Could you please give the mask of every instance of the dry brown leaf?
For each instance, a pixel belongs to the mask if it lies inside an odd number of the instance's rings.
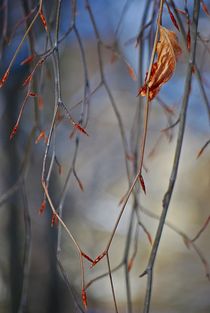
[[[149,91],[149,100],[152,100],[158,93],[163,84],[167,82],[172,76],[175,70],[177,58],[181,53],[182,51],[175,33],[161,26],[160,27],[160,36],[156,51],[157,51],[157,60],[152,66],[150,78],[148,83]],[[147,92],[147,73],[145,78],[145,82],[144,86],[139,89],[138,95],[146,96]]]

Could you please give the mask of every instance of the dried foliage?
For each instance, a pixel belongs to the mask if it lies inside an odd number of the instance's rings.
[[[138,95],[145,96],[147,95],[147,88],[149,88],[149,100],[152,100],[159,92],[163,84],[165,84],[172,76],[175,70],[178,56],[180,55],[182,51],[175,33],[169,30],[164,27],[160,26],[160,37],[156,47],[157,55],[157,61],[152,65],[151,74],[148,82],[147,79],[148,74],[146,74],[144,86],[139,89]]]
[[[178,8],[173,0],[145,1],[139,31],[135,37],[126,41],[126,48],[135,41],[136,53],[140,54],[138,68],[127,57],[119,43],[120,31],[132,1],[127,0],[122,8],[116,28],[113,34],[114,42],[107,44],[103,38],[94,9],[94,1],[84,0],[83,4],[74,0],[70,1],[71,17],[67,23],[68,27],[64,32],[61,28],[64,2],[58,0],[52,3],[52,11],[47,1],[39,0],[38,2],[25,0],[18,2],[23,13],[17,13],[18,18],[8,15],[9,4],[8,0],[4,0],[0,10],[3,18],[0,51],[1,59],[17,33],[21,32],[21,39],[12,52],[9,60],[1,73],[0,88],[9,97],[21,87],[22,104],[19,109],[18,102],[12,110],[6,106],[10,119],[5,133],[8,138],[7,158],[12,169],[10,175],[12,179],[15,171],[16,181],[0,198],[0,206],[9,205],[11,199],[17,193],[22,199],[21,205],[15,201],[15,205],[24,207],[23,218],[24,232],[16,230],[18,217],[23,211],[9,210],[10,218],[9,232],[12,234],[9,239],[10,251],[10,278],[9,286],[13,311],[18,313],[30,311],[29,285],[32,250],[33,227],[29,209],[32,205],[28,199],[32,198],[30,193],[36,194],[38,190],[28,190],[32,183],[31,173],[40,175],[39,181],[42,191],[36,213],[38,218],[45,218],[52,229],[48,229],[52,243],[50,264],[56,291],[49,296],[49,311],[58,313],[63,310],[54,306],[58,292],[64,303],[58,282],[61,276],[71,296],[72,306],[67,310],[73,312],[83,312],[91,306],[91,296],[89,299],[89,288],[97,281],[107,277],[109,283],[112,305],[115,313],[120,311],[113,273],[124,267],[124,275],[127,312],[133,313],[135,304],[131,286],[134,280],[146,276],[147,284],[143,297],[143,313],[149,313],[152,299],[154,269],[164,227],[168,227],[180,236],[187,248],[191,248],[198,257],[204,269],[206,277],[210,280],[210,272],[207,258],[199,249],[197,241],[208,227],[210,222],[209,214],[193,239],[175,225],[167,221],[167,216],[174,190],[178,173],[192,86],[193,76],[197,81],[207,113],[210,120],[210,106],[202,71],[197,65],[196,54],[197,38],[203,44],[205,52],[209,52],[208,42],[198,31],[200,5],[208,19],[210,10],[204,1],[195,0],[190,4],[185,0],[182,8]],[[121,138],[124,167],[119,172],[127,174],[123,178],[128,187],[120,201],[116,220],[110,218],[114,225],[108,234],[105,246],[98,245],[93,229],[93,251],[97,248],[97,254],[93,256],[80,241],[81,233],[80,227],[74,224],[73,219],[65,220],[63,212],[67,196],[81,198],[86,192],[88,182],[84,182],[80,157],[81,146],[91,140],[93,125],[91,101],[98,91],[103,91],[115,117],[120,137],[114,129],[112,136]],[[147,160],[156,156],[160,144],[165,138],[170,144],[176,136],[176,143],[173,162],[167,188],[164,193],[160,215],[142,206],[142,197],[150,197],[150,182],[146,175],[150,170]],[[73,37],[80,52],[80,70],[75,73],[79,76],[83,68],[83,96],[75,103],[70,105],[64,101],[61,62],[62,53],[61,46],[67,42],[68,35]],[[137,99],[132,93],[133,104],[128,103],[132,118],[123,116],[123,112],[118,104],[106,71],[106,52],[111,53],[111,66],[118,62],[131,78],[130,83],[140,86]],[[160,95],[161,89],[171,78],[175,71],[178,58],[182,52],[185,65],[184,90],[179,106],[173,107]],[[98,76],[93,78],[88,62],[85,37],[80,29],[80,8],[82,4],[89,27],[95,38]],[[155,144],[146,158],[147,138],[150,120],[150,102],[156,97],[159,105],[158,109],[166,120],[166,125],[162,125],[158,134],[154,139]],[[117,230],[129,202],[131,214],[127,221],[128,229],[123,239],[125,247],[120,260],[115,260],[116,266],[112,268],[112,248]],[[62,128],[68,131],[62,133],[61,147],[66,151],[66,141],[71,146],[69,160],[69,170],[60,160],[56,137]],[[149,250],[145,268],[141,275],[131,276],[135,269],[139,270],[139,250],[143,247],[139,242],[141,231],[145,240],[145,250]],[[28,125],[21,134],[21,126],[26,106],[31,100],[34,106],[34,117],[29,113]],[[68,251],[77,251],[75,267],[71,267],[68,258],[63,262],[62,253]],[[102,161],[99,152],[93,176],[94,189],[89,192],[90,198],[102,179],[95,181],[95,177]],[[24,233],[24,258],[16,247],[19,233]],[[157,220],[157,228],[153,233],[150,226],[143,222],[142,215]],[[71,275],[76,267],[80,268],[78,274],[79,287],[75,288]],[[20,164],[16,146],[19,142],[17,134],[22,138],[25,146],[21,142],[22,160]],[[53,86],[49,92],[49,99],[42,92],[49,82]],[[17,67],[21,74],[18,82],[12,83]],[[71,193],[70,182],[72,176],[78,190]],[[198,153],[197,158],[202,155],[210,142],[209,139]],[[23,260],[19,271],[15,270],[17,259]],[[90,278],[97,269],[99,274],[87,282],[87,271]],[[144,65],[150,63],[144,80],[143,74]],[[85,163],[90,161],[88,153],[81,158]],[[99,264],[106,264],[106,271],[101,273]],[[68,214],[74,207],[74,198],[68,207]],[[68,240],[63,250],[63,231]],[[33,168],[34,159],[39,163],[39,168]],[[183,48],[179,45],[178,34],[182,38]],[[167,15],[170,26],[162,22]],[[16,279],[14,274],[21,273],[21,278]],[[193,12],[188,8],[193,2]],[[99,128],[102,122],[95,121]],[[150,56],[144,52],[146,46]],[[19,102],[19,97],[14,96],[15,101]],[[173,27],[176,32],[172,31],[167,27]],[[129,119],[129,127],[124,124]],[[62,263],[68,264],[67,270]],[[103,146],[106,151],[107,141]],[[17,288],[18,279],[21,287]],[[48,101],[52,95],[53,101]],[[80,207],[74,211],[80,212]],[[173,129],[178,128],[177,134]]]

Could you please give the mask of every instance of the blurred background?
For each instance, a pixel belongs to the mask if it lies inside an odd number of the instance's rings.
[[[89,136],[75,129],[62,108],[58,111],[54,131],[47,156],[45,177],[49,174],[49,191],[54,205],[67,226],[81,248],[93,260],[104,251],[120,211],[120,201],[128,188],[128,170],[133,178],[139,154],[143,125],[144,99],[137,97],[139,87],[143,85],[145,74],[148,68],[155,31],[159,1],[127,0],[108,0],[72,1],[62,0],[59,28],[59,62],[62,100],[74,120],[84,127]],[[23,86],[23,82],[33,70],[39,60],[50,48],[50,39],[55,40],[57,1],[43,1],[42,12],[46,19],[48,28],[47,32],[39,15],[12,65],[8,79],[0,90],[0,151],[1,155],[0,196],[0,312],[85,312],[81,297],[81,280],[80,261],[74,244],[63,228],[56,224],[52,225],[52,210],[47,202],[44,212],[40,212],[44,197],[41,181],[46,142],[52,123],[56,92],[53,51],[37,69],[29,85]],[[210,23],[207,8],[210,13],[210,1],[202,2],[200,11],[196,60],[201,76],[201,83],[193,76],[187,116],[187,122],[178,175],[155,265],[151,310],[155,313],[177,312],[206,313],[210,311],[210,286],[208,278],[210,257],[209,239],[210,230],[208,226],[196,241],[190,242],[202,227],[210,215],[209,201],[210,179],[209,171],[210,167],[209,147],[197,158],[198,152],[210,138],[209,123],[209,105]],[[114,288],[119,312],[142,312],[146,287],[146,276],[139,278],[146,268],[151,250],[150,238],[154,238],[162,208],[162,199],[167,189],[175,151],[178,125],[170,128],[179,118],[185,81],[186,64],[185,43],[182,36],[173,25],[166,5],[164,5],[162,25],[176,33],[183,51],[178,61],[175,74],[151,103],[143,174],[146,187],[146,196],[137,185],[135,192],[139,200],[136,207],[132,195],[121,218],[109,252],[111,268],[117,268],[113,273]],[[39,1],[25,0],[19,1],[1,0],[0,5],[0,59],[0,73],[2,78],[20,42],[38,9]],[[87,296],[88,312],[101,313],[115,312],[114,303],[108,274],[95,281],[91,281],[108,271],[105,257],[91,269],[90,263],[84,258],[84,270]],[[192,19],[193,3],[176,0],[175,4],[181,13],[177,11],[187,33],[186,11]],[[10,136],[28,91],[36,93],[27,99],[15,136],[10,141]],[[30,54],[35,56],[31,62],[20,65]],[[128,272],[129,260],[133,260],[132,266]]]

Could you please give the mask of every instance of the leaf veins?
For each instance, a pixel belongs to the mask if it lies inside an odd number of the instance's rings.
[[[147,92],[147,88],[149,88],[149,100],[151,100],[157,95],[161,88],[163,84],[165,84],[172,76],[175,70],[177,59],[179,55],[180,55],[182,51],[175,33],[161,26],[160,27],[160,36],[159,41],[156,48],[157,54],[157,60],[152,66],[151,74],[148,82],[147,77],[148,73],[146,74],[144,86],[139,89],[138,94],[142,96],[146,96]]]

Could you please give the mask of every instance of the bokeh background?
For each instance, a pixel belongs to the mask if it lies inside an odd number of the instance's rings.
[[[22,163],[25,156],[31,131],[34,125],[33,99],[28,99],[16,137],[12,140],[8,140],[26,91],[21,84],[30,72],[29,65],[20,66],[20,62],[29,55],[29,44],[25,42],[16,59],[7,82],[0,92],[0,148],[1,158],[0,193],[0,312],[80,312],[84,310],[81,301],[81,276],[78,254],[66,233],[62,231],[60,259],[70,284],[66,284],[57,266],[56,249],[58,226],[51,227],[51,211],[49,206],[41,216],[39,210],[43,197],[41,174],[45,143],[43,139],[35,145],[38,131],[31,137],[31,144],[22,180]],[[194,76],[192,85],[187,118],[187,123],[178,176],[167,219],[170,224],[165,226],[155,266],[151,312],[157,313],[176,312],[206,313],[210,311],[210,285],[206,275],[210,254],[209,241],[210,231],[209,226],[196,242],[198,252],[182,240],[186,237],[193,238],[209,216],[210,165],[209,146],[197,160],[197,153],[210,137],[208,113],[197,82]],[[85,190],[81,191],[73,174],[69,181],[63,209],[63,218],[84,251],[94,259],[105,247],[120,210],[119,201],[128,189],[124,153],[118,123],[105,88],[101,86],[90,98],[88,123],[86,127],[89,137],[79,133],[80,143],[75,168]],[[89,0],[101,38],[104,43],[117,49],[120,55],[113,60],[113,53],[110,49],[102,48],[103,67],[106,80],[120,113],[131,150],[135,135],[131,130],[139,101],[136,93],[148,67],[150,51],[148,41],[145,37],[143,50],[135,46],[135,39],[138,34],[147,1],[99,0]],[[141,206],[139,213],[143,224],[154,239],[162,204],[162,200],[168,185],[176,144],[177,126],[170,130],[167,137],[161,130],[178,119],[185,82],[186,61],[184,54],[178,60],[175,76],[162,88],[159,96],[151,105],[145,157],[145,167],[144,178],[147,190],[146,196],[139,191]],[[64,101],[76,120],[80,119],[81,105],[74,106],[84,97],[84,67],[79,46],[74,33],[70,35],[59,45],[62,93]],[[57,125],[55,144],[56,157],[62,167],[61,174],[58,166],[54,165],[49,187],[54,203],[58,205],[68,171],[71,166],[75,148],[75,136],[71,139],[72,126],[66,118]],[[137,253],[129,275],[132,300],[132,312],[142,312],[147,277],[138,278],[145,269],[152,248],[143,229],[139,226],[138,243],[133,228],[129,257],[137,246]],[[25,23],[15,26],[24,17],[23,6],[27,1],[10,1],[1,1],[0,21],[2,30],[6,13],[8,17],[7,37],[17,28],[10,42],[6,42],[1,31],[1,58],[0,71],[3,75],[25,30]],[[77,1],[76,23],[84,48],[91,90],[97,87],[100,81],[99,62],[95,34],[84,1]],[[41,81],[40,90],[43,100],[43,108],[40,112],[42,129],[48,134],[52,117],[54,101],[54,88],[52,63],[50,57],[43,66],[42,79],[37,72],[37,79]],[[205,40],[205,45],[198,39],[196,62],[201,72],[205,90],[209,100],[210,28],[209,16],[201,9],[199,23],[199,33]],[[92,284],[87,290],[88,312],[106,313],[115,312],[109,280],[107,276]],[[131,199],[123,215],[110,249],[111,268],[118,266],[123,258],[132,207]],[[123,266],[113,274],[116,297],[120,312],[128,312],[126,294],[125,267]],[[71,19],[71,1],[64,0],[62,4],[60,35],[64,34],[69,27]],[[103,260],[92,269],[85,260],[85,278],[86,282],[107,271],[107,261]],[[46,37],[42,24],[38,20],[33,27],[37,53],[42,53]],[[184,43],[171,22],[168,12],[164,7],[162,25],[176,32],[182,48]],[[27,239],[31,239],[29,269],[24,276],[24,252]],[[56,1],[44,1],[44,13],[48,16],[55,6]],[[134,69],[137,80],[130,78],[128,64]],[[161,100],[172,110],[168,114],[161,104]],[[183,10],[184,2],[176,0],[176,6]],[[142,52],[143,64],[139,73],[139,56]],[[188,8],[191,16],[193,4],[188,0]],[[29,7],[36,7],[36,1],[28,1]],[[204,2],[210,10],[210,0]],[[20,301],[24,301],[24,309],[20,307]],[[150,1],[151,10],[150,19],[154,1]],[[5,12],[4,6],[6,2],[9,9]],[[24,222],[30,217],[29,223]],[[52,156],[51,149],[48,158]]]

